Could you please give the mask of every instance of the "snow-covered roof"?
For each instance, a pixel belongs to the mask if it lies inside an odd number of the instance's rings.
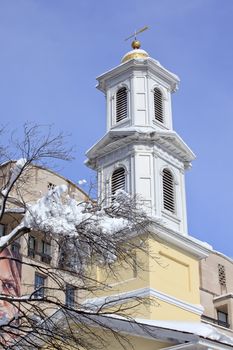
[[[166,329],[174,330],[187,333],[194,334],[204,338],[224,343],[233,346],[233,337],[228,336],[225,334],[221,332],[216,328],[208,324],[206,324],[199,322],[170,321],[160,320],[156,320],[140,319],[138,318],[134,320],[140,324],[144,324],[150,326],[158,327]]]
[[[232,349],[233,345],[233,338],[225,334],[214,327],[200,322],[183,321],[142,319],[138,318],[134,319],[112,314],[98,315],[82,311],[82,313],[77,313],[77,318],[75,311],[70,314],[71,318],[76,324],[80,322],[85,326],[86,323],[87,327],[112,329],[120,334],[129,335],[161,342],[161,341],[166,343],[169,345],[163,350],[174,349],[186,349],[195,350],[200,349],[217,350]],[[57,310],[48,320],[42,321],[46,324],[47,321],[52,320],[52,324],[61,323],[65,324],[67,321],[67,315],[65,318],[62,310]],[[21,344],[24,345],[24,339],[22,339],[14,345],[12,345],[12,349],[22,349]],[[38,342],[42,347],[43,343],[43,338],[37,339],[36,334],[34,341]],[[34,335],[32,331],[29,338],[33,339]]]

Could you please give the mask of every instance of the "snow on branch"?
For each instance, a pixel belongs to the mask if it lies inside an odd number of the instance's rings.
[[[88,202],[79,203],[68,195],[68,190],[66,185],[60,185],[48,191],[46,195],[41,198],[34,204],[26,204],[26,212],[21,222],[12,232],[5,236],[0,238],[0,248],[4,248],[25,232],[36,231],[43,232],[50,239],[55,239],[63,249],[60,250],[60,260],[65,259],[64,254],[69,256],[69,264],[72,264],[72,270],[79,270],[93,254],[97,255],[101,261],[106,261],[109,263],[116,259],[116,245],[127,237],[129,233],[139,229],[147,222],[146,218],[146,214],[141,206],[135,203],[128,194],[121,190],[114,195],[114,199],[109,207],[102,207],[90,201]],[[21,160],[20,164],[24,163]]]
[[[4,189],[1,192],[1,194],[5,197],[6,197],[12,188],[12,187],[16,181],[19,177],[27,163],[27,160],[23,158],[21,158],[16,162],[10,170],[10,177],[8,182]]]
[[[101,260],[109,262],[116,260],[116,244],[125,239],[126,235],[145,223],[146,214],[142,209],[142,207],[134,205],[129,195],[123,191],[118,191],[114,197],[111,207],[102,207],[93,202],[83,203],[79,203],[68,195],[66,185],[62,185],[49,190],[47,194],[32,205],[27,205],[27,209],[21,224],[31,230],[43,232],[56,240],[65,249],[61,249],[61,254],[60,258],[64,260],[64,251],[69,257],[69,262],[73,261],[73,268],[76,270],[82,266],[92,254],[97,254]]]

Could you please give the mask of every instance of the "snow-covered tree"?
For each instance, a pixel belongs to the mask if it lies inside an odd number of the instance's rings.
[[[141,299],[123,300],[113,308],[107,297],[101,305],[95,305],[94,296],[103,295],[105,290],[109,292],[108,280],[120,273],[119,264],[128,269],[143,268],[135,255],[136,250],[148,254],[143,234],[151,223],[143,208],[136,199],[121,191],[116,193],[109,206],[90,199],[80,202],[70,196],[66,185],[51,187],[45,195],[35,201],[27,201],[24,193],[32,191],[30,181],[33,174],[32,169],[36,166],[51,167],[54,160],[71,160],[70,150],[65,148],[64,137],[61,133],[54,136],[50,128],[44,134],[44,128],[37,125],[25,125],[22,140],[11,139],[11,145],[0,145],[0,167],[1,171],[0,184],[0,224],[6,215],[12,215],[14,224],[10,231],[0,239],[0,346],[4,349],[39,349],[42,341],[58,349],[64,348],[64,344],[76,344],[76,348],[89,348],[94,341],[103,344],[103,339],[94,333],[88,321],[98,323],[98,317],[109,313],[126,316],[132,308],[142,302]],[[15,248],[15,244],[29,239],[32,232],[43,236],[53,242],[56,263],[52,265],[43,264],[32,259],[30,261],[21,259],[19,250]],[[51,279],[52,284],[48,286],[38,284],[28,293],[21,294],[20,289],[21,270],[24,265]],[[79,293],[77,300],[66,301],[67,287],[72,279],[72,290]],[[106,280],[99,280],[92,269],[96,266],[105,271]],[[4,271],[9,271],[11,277],[4,275]]]

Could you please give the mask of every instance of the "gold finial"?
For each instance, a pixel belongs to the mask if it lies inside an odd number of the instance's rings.
[[[134,34],[131,35],[124,40],[126,41],[131,38],[134,37],[134,39],[131,45],[133,49],[139,49],[141,46],[141,44],[139,40],[137,40],[137,34],[141,33],[149,28],[150,27],[146,26],[137,31],[135,30]]]
[[[141,46],[141,44],[139,40],[134,40],[131,45],[133,49],[139,49]]]
[[[134,50],[132,50],[124,55],[121,61],[123,63],[132,59],[147,59],[149,56],[147,52],[141,49],[140,50],[141,44],[139,40],[137,40],[137,34],[141,33],[149,28],[148,27],[147,25],[139,30],[134,32],[134,34],[125,39],[125,41],[133,37],[134,37],[134,39],[131,45],[133,49]]]

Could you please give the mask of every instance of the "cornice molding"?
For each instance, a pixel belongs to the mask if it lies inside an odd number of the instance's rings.
[[[157,131],[151,128],[132,129],[123,128],[122,130],[113,130],[109,131],[106,135],[88,150],[86,154],[90,161],[86,161],[88,166],[92,167],[95,162],[96,158],[102,157],[104,155],[134,142],[140,143],[141,142],[151,143],[151,145],[155,144],[159,146],[169,154],[176,158],[184,164],[185,168],[189,168],[191,166],[191,162],[195,159],[195,155],[182,139],[176,132],[172,131]]]
[[[181,233],[171,229],[159,223],[155,220],[149,231],[154,234],[164,242],[164,241],[169,243],[174,246],[179,248],[189,253],[193,256],[200,260],[208,257],[211,252],[213,251],[212,246],[193,237],[188,235],[185,235]]]
[[[204,308],[200,305],[196,305],[182,300],[167,294],[159,291],[153,288],[148,287],[121,293],[116,295],[112,295],[98,298],[91,299],[87,299],[84,303],[85,306],[90,306],[98,309],[99,307],[103,308],[104,307],[111,307],[115,305],[121,304],[125,302],[130,301],[135,298],[141,298],[152,297],[170,304],[189,312],[196,314],[200,316],[203,314]]]
[[[133,71],[146,71],[155,75],[169,85],[171,92],[177,91],[180,80],[179,80],[178,76],[168,70],[164,67],[156,60],[149,57],[150,58],[140,60],[136,59],[132,59],[126,62],[121,64],[106,72],[96,78],[99,83],[97,86],[97,88],[104,93],[108,85],[107,81],[128,71],[128,74],[132,74]]]

